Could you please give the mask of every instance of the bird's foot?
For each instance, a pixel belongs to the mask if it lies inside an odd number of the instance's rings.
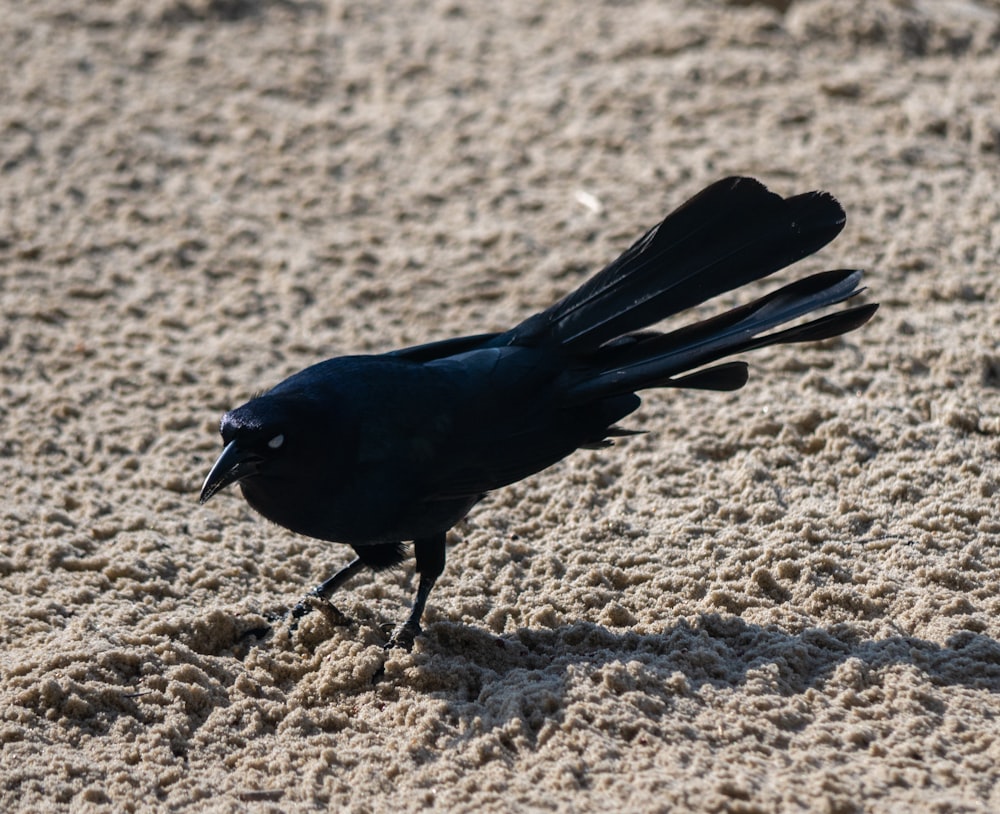
[[[289,610],[284,614],[284,618],[289,620],[289,626],[291,631],[295,631],[298,627],[300,620],[313,610],[312,596],[307,595]]]
[[[387,651],[393,649],[399,648],[408,652],[412,650],[415,638],[422,633],[420,625],[412,620],[408,620],[392,635],[383,648]]]
[[[344,626],[350,624],[351,620],[328,600],[318,595],[315,591],[311,591],[285,614],[284,618],[289,620],[289,628],[292,633],[296,631],[302,618],[314,610],[318,610],[324,614],[329,622],[335,626]]]

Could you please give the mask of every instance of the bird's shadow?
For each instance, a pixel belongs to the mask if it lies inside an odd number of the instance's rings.
[[[1000,694],[1000,642],[984,634],[961,630],[942,644],[903,634],[874,639],[863,637],[851,624],[809,628],[793,634],[777,626],[760,626],[737,617],[704,614],[688,619],[680,619],[661,633],[638,634],[581,621],[558,629],[523,628],[499,637],[479,628],[441,621],[429,626],[422,644],[413,655],[416,687],[445,701],[453,716],[496,729],[516,717],[522,720],[521,731],[536,735],[545,722],[566,715],[567,697],[582,674],[604,684],[602,690],[620,698],[629,698],[639,713],[655,718],[708,685],[723,690],[754,683],[760,693],[788,698],[825,684],[833,677],[858,692],[885,682],[884,669],[906,664],[922,673],[932,685],[967,687]],[[392,680],[391,669],[384,679]]]

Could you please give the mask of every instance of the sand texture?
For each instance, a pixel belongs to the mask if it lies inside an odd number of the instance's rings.
[[[697,0],[340,2],[335,0],[1,0],[0,10],[0,638],[0,811],[384,811],[1000,812],[1000,4],[997,0]],[[338,610],[258,638],[264,623],[349,559],[350,549],[297,536],[257,517],[233,488],[199,507],[199,486],[219,450],[220,413],[318,359],[509,327],[578,285],[665,213],[710,182],[730,174],[754,175],[782,194],[829,189],[849,212],[845,233],[819,255],[724,303],[733,303],[819,268],[861,267],[879,312],[867,328],[838,339],[753,353],[750,384],[738,393],[653,391],[627,425],[649,432],[604,451],[586,451],[489,498],[457,529],[414,652],[383,653],[387,627],[403,619],[415,589],[412,567],[357,578],[335,599]]]

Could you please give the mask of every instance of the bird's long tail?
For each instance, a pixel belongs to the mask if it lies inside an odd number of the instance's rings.
[[[857,328],[871,317],[878,305],[860,305],[772,333],[765,332],[817,310],[846,300],[860,292],[861,271],[847,270],[823,272],[795,282],[749,304],[668,333],[638,332],[658,321],[772,273],[822,248],[842,230],[846,218],[840,204],[828,193],[812,192],[785,199],[751,178],[728,178],[713,184],[664,219],[600,273],[548,309],[521,323],[504,338],[512,344],[547,344],[582,362],[587,373],[568,392],[574,401],[605,397],[650,387],[696,387],[712,389],[736,389],[746,383],[746,365],[733,362],[681,375],[735,353],[772,344],[825,339]]]
[[[587,377],[568,391],[572,400],[588,400],[653,387],[686,387],[722,390],[738,389],[747,381],[747,368],[744,362],[734,362],[681,374],[734,354],[775,344],[815,341],[836,336],[859,327],[870,319],[878,304],[858,306],[827,315],[772,333],[765,332],[815,310],[841,302],[859,293],[860,271],[839,270],[818,273],[797,281],[751,303],[668,333],[652,333],[628,336],[602,349],[592,357]]]

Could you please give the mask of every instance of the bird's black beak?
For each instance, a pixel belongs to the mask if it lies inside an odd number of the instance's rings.
[[[206,477],[200,495],[200,503],[204,504],[219,491],[232,484],[246,477],[254,474],[258,471],[261,460],[260,456],[240,448],[234,439],[226,446]]]

